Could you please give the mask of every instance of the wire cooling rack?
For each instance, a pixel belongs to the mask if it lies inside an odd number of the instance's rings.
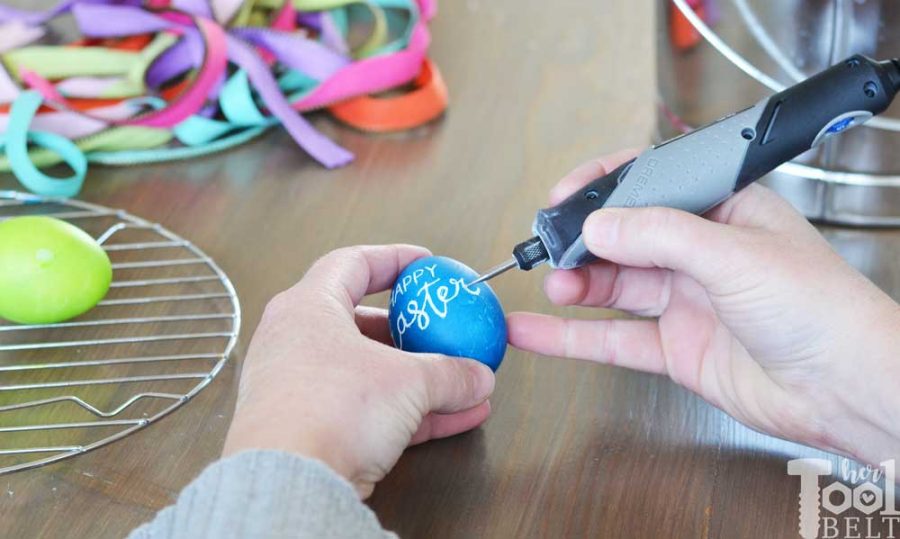
[[[104,248],[113,262],[113,282],[108,295],[97,307],[73,321],[47,325],[16,325],[0,320],[0,475],[66,459],[119,440],[174,411],[207,386],[222,369],[238,337],[241,310],[233,285],[215,262],[190,242],[159,226],[121,211],[73,200],[52,199],[0,190],[0,221],[22,215],[47,215],[71,222],[92,235]]]

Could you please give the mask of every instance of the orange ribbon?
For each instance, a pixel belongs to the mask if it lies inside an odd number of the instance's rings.
[[[422,125],[439,117],[447,107],[448,101],[447,88],[438,69],[429,59],[425,59],[419,74],[412,82],[412,90],[401,95],[379,96],[363,96],[347,100],[328,107],[329,111],[339,120],[360,130],[372,132],[391,132],[409,129]]]

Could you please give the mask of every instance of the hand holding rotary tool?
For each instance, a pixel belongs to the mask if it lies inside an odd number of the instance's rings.
[[[558,269],[577,268],[597,259],[585,247],[581,237],[584,220],[594,211],[608,207],[634,207],[665,206],[700,214],[715,206],[785,162],[814,147],[830,137],[862,124],[873,116],[886,110],[900,88],[900,63],[896,59],[879,62],[860,55],[856,55],[751,107],[653,147],[604,176],[598,178],[556,206],[538,211],[533,227],[533,237],[515,246],[512,259],[486,272],[471,284],[488,280],[512,268],[529,270],[545,262]]]

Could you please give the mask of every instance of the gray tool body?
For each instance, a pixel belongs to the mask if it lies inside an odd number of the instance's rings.
[[[695,213],[702,213],[730,197],[736,190],[741,168],[753,140],[749,140],[740,134],[749,126],[757,126],[766,106],[765,101],[750,108],[680,137],[651,148],[609,174],[593,182],[558,206],[540,210],[533,225],[533,233],[540,238],[548,253],[550,265],[563,269],[575,268],[594,259],[586,249],[580,237],[580,227],[591,212],[604,207],[637,207],[660,206],[676,208]],[[576,228],[559,229],[560,220],[570,219],[577,214],[581,221]],[[602,205],[596,202],[605,197]],[[577,239],[571,234],[577,230]]]
[[[514,247],[512,260],[483,275],[477,282],[488,279],[512,267],[528,270],[544,262],[561,269],[576,268],[597,259],[586,249],[581,236],[583,222],[593,212],[604,207],[670,207],[700,214],[713,207],[783,163],[820,143],[824,139],[856,126],[887,109],[900,87],[900,62],[893,60],[879,62],[856,55],[802,82],[739,112],[653,147],[606,175],[596,179],[558,205],[538,211],[533,227],[534,237]]]

